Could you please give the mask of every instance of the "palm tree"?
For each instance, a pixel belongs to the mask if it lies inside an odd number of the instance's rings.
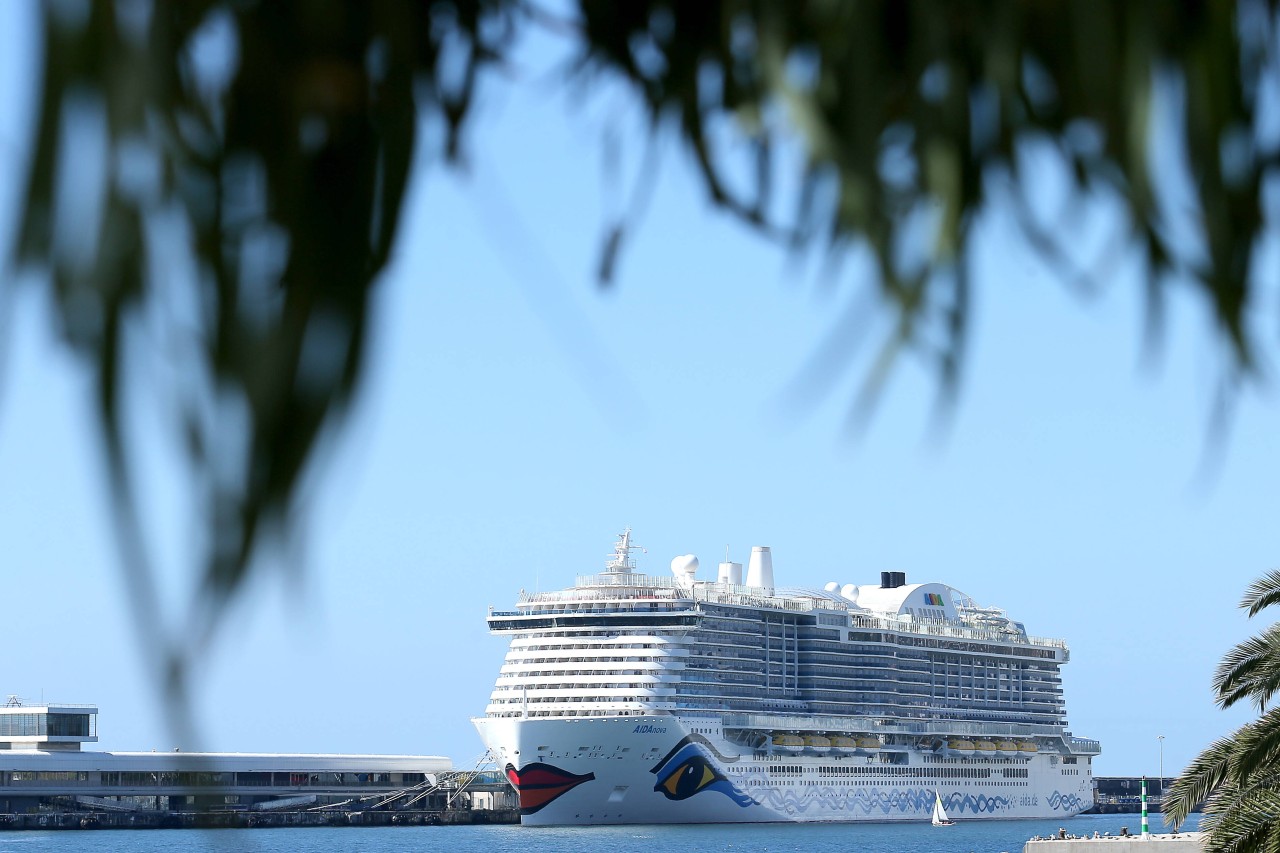
[[[1213,681],[1217,704],[1225,709],[1245,699],[1255,705],[1262,716],[1207,747],[1173,784],[1164,807],[1166,815],[1177,826],[1200,802],[1205,804],[1201,828],[1206,834],[1204,848],[1208,851],[1280,851],[1280,708],[1266,709],[1280,685],[1280,622],[1258,635],[1236,646],[1220,662]],[[1274,570],[1251,584],[1240,604],[1251,618],[1280,600],[1280,570]]]

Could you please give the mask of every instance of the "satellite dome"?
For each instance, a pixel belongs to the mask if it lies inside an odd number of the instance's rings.
[[[688,554],[674,557],[671,562],[672,573],[678,577],[684,575],[691,576],[695,575],[699,565],[699,559],[694,554]]]

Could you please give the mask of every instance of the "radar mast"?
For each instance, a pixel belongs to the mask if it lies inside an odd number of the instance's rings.
[[[606,563],[606,573],[632,573],[636,567],[635,561],[631,558],[630,553],[636,550],[647,554],[646,548],[631,543],[631,529],[628,525],[620,535],[614,546],[614,552]]]

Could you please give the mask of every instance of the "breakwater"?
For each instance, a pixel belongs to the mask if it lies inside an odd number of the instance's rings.
[[[243,810],[180,812],[86,812],[82,811],[0,814],[0,831],[45,830],[163,829],[268,828],[291,827],[366,827],[519,824],[519,811],[515,809],[452,809],[444,810],[345,811],[338,810],[252,812]]]
[[[1203,849],[1201,835],[1197,831],[1171,834],[1152,834],[1148,836],[1110,836],[1104,837],[1031,839],[1024,847],[1024,853],[1200,853]]]

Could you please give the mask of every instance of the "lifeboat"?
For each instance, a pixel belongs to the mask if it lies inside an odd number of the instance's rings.
[[[830,738],[830,743],[833,750],[844,752],[852,752],[856,750],[857,744],[854,738],[842,735],[835,735]]]
[[[964,739],[952,739],[947,742],[947,749],[951,752],[963,755],[972,755],[975,751],[975,745],[972,741]]]
[[[771,742],[774,748],[786,752],[793,753],[799,753],[804,747],[804,740],[797,735],[782,733],[776,733],[771,736]]]
[[[1018,753],[1027,754],[1033,754],[1039,751],[1036,743],[1031,741],[1020,741],[1016,744]]]
[[[832,745],[831,741],[828,737],[819,735],[808,735],[803,738],[806,749],[811,752],[817,754],[825,754],[829,752]]]
[[[866,735],[862,735],[855,738],[857,751],[869,753],[878,751],[883,745],[878,737]]]
[[[1015,756],[1018,750],[1017,744],[1013,741],[1009,740],[996,741],[996,754],[1002,756]]]
[[[996,750],[996,745],[991,741],[983,740],[975,741],[975,750],[981,755],[989,756],[995,754]]]

